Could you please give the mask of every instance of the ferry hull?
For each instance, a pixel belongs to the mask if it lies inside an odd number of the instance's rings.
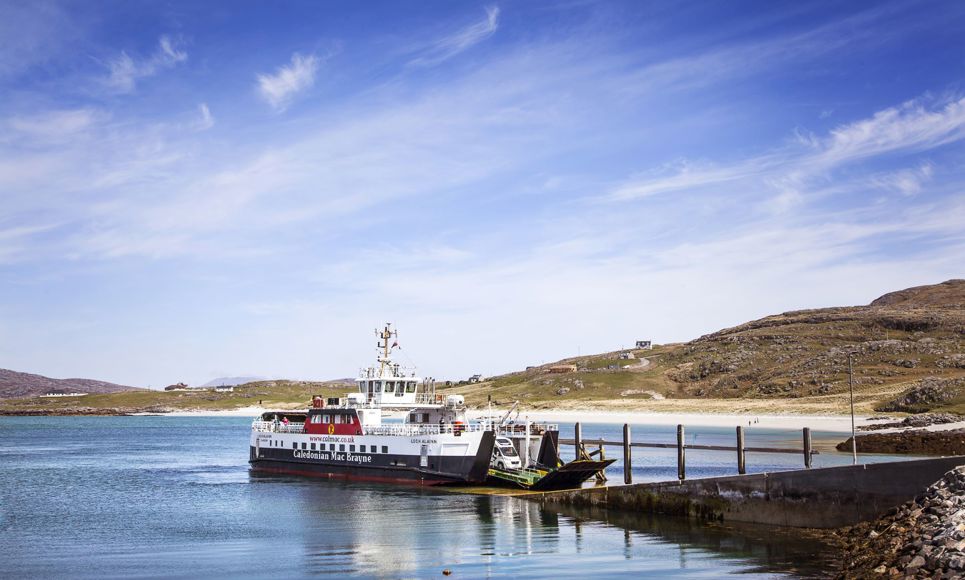
[[[250,470],[257,472],[283,474],[345,480],[378,482],[428,486],[464,483],[481,483],[486,480],[495,436],[492,432],[482,432],[476,455],[458,456],[427,456],[423,467],[420,455],[379,454],[370,456],[370,462],[363,464],[295,457],[297,452],[289,449],[250,447]]]

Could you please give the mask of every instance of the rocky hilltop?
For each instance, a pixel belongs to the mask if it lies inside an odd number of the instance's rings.
[[[140,390],[136,388],[102,381],[77,378],[55,379],[39,375],[0,369],[0,399],[10,398],[33,397],[39,396],[49,393],[113,393],[125,391]]]
[[[911,288],[883,295],[868,305],[784,312],[710,334],[684,344],[663,345],[650,350],[617,351],[593,356],[577,357],[497,377],[485,383],[460,388],[472,402],[483,402],[489,394],[501,402],[518,399],[541,406],[557,406],[569,400],[575,402],[652,400],[669,399],[762,401],[780,399],[796,405],[807,402],[809,412],[839,412],[848,399],[848,354],[853,355],[856,398],[861,412],[869,413],[876,409],[907,412],[934,410],[965,412],[965,280],[950,280],[940,284]]]

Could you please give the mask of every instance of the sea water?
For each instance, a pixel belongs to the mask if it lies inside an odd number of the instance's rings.
[[[706,526],[684,519],[651,517],[616,512],[551,509],[517,497],[252,474],[247,467],[250,419],[233,417],[140,417],[0,417],[0,578],[55,578],[244,577],[276,579],[321,576],[405,578],[442,578],[446,569],[452,578],[569,578],[648,577],[657,578],[804,577],[824,574],[830,565],[821,544],[793,532],[754,526]],[[676,478],[676,451],[634,449],[634,476],[639,481]],[[695,451],[688,455],[688,477],[735,473],[733,454]],[[798,456],[748,456],[749,471],[797,468]],[[800,445],[794,432],[760,431],[747,445]],[[634,440],[675,440],[675,428],[634,426]],[[689,428],[697,443],[727,444],[727,430]],[[583,425],[584,437],[619,438],[620,425]],[[850,456],[822,454],[816,462],[850,462]],[[611,467],[610,479],[623,480],[620,466]],[[571,437],[572,425],[561,425],[564,437]]]

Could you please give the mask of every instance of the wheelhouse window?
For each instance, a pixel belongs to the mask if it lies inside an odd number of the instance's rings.
[[[380,381],[376,381],[375,384],[375,392],[378,393],[382,392],[382,382]]]
[[[384,388],[384,392],[389,393],[393,393],[395,390],[395,382],[393,381],[387,381]]]
[[[416,390],[416,386],[417,382],[411,381],[406,383],[406,392],[409,393],[414,393]]]
[[[335,415],[334,418],[334,423],[337,424],[341,424],[342,422],[342,415]]]
[[[331,423],[331,415],[327,414],[323,414],[325,415],[322,415],[322,422],[323,424],[327,424]]]
[[[313,415],[311,418],[311,423],[315,424],[319,424],[322,420],[322,416],[320,415]]]

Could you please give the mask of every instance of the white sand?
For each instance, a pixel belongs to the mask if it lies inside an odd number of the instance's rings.
[[[523,411],[519,413],[519,420],[530,420],[555,423],[573,423],[579,421],[583,423],[635,424],[648,425],[681,425],[721,427],[735,427],[739,425],[765,428],[798,429],[809,427],[815,430],[848,433],[852,430],[850,416],[834,415],[754,415],[720,414],[631,412],[589,411]],[[866,417],[856,417],[855,426],[875,423]],[[475,412],[474,415],[483,415],[486,413]]]
[[[799,415],[795,414],[767,415],[706,413],[663,413],[636,411],[630,412],[559,410],[557,411],[531,410],[519,412],[519,419],[553,423],[588,423],[654,425],[675,425],[715,427],[735,427],[739,425],[764,428],[795,429],[810,427],[816,431],[850,433],[851,428],[850,415]],[[164,416],[181,417],[255,417],[270,409],[258,406],[249,406],[236,409],[224,410],[177,411],[163,414]],[[935,425],[925,428],[930,431],[941,431],[965,428],[965,421],[942,425]],[[856,427],[897,419],[871,419],[865,416],[856,416]],[[489,414],[484,410],[472,410],[467,413],[472,418],[478,418]],[[907,428],[872,431],[879,434],[907,430]],[[492,409],[495,415],[501,416],[506,410]]]
[[[226,410],[208,410],[186,411],[175,411],[167,413],[139,413],[135,415],[159,415],[177,417],[208,416],[215,417],[219,416],[232,417],[256,417],[269,409],[257,406],[248,406],[248,407]]]

